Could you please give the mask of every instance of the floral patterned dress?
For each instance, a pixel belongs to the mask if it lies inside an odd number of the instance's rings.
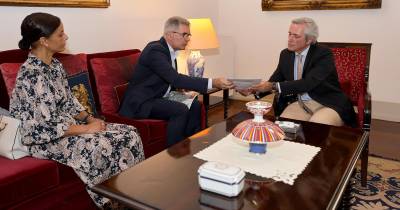
[[[72,167],[78,175],[89,187],[99,183],[144,160],[143,146],[141,140],[134,127],[121,124],[107,124],[107,130],[93,134],[87,134],[63,137],[64,133],[71,125],[81,123],[73,118],[85,109],[72,94],[66,79],[66,74],[61,63],[54,58],[49,66],[30,53],[26,62],[22,65],[17,77],[15,87],[10,102],[10,111],[14,117],[21,120],[22,124],[21,132],[23,144],[28,145],[29,150],[33,157],[44,159],[50,159]],[[89,194],[98,206],[103,207],[109,205],[109,200],[94,193],[88,189]]]

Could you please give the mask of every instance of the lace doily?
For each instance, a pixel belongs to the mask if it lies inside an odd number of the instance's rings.
[[[315,155],[320,151],[319,147],[312,146],[289,141],[280,141],[273,143],[267,143],[267,154],[257,154],[249,152],[249,145],[239,140],[231,134],[230,134],[194,155],[194,157],[207,161],[216,161],[239,167],[245,171],[262,177],[269,178],[277,181],[281,181],[288,184],[293,185],[295,180],[302,172]]]

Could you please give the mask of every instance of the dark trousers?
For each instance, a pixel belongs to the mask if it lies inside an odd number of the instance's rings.
[[[171,146],[201,130],[201,106],[197,99],[194,100],[189,111],[187,106],[182,103],[164,99],[154,99],[152,102],[152,108],[150,112],[149,118],[160,119],[168,121],[167,128],[167,147]]]

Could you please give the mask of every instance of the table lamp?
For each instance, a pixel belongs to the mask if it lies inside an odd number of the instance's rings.
[[[218,48],[219,46],[216,34],[211,21],[209,18],[201,18],[197,19],[189,19],[190,24],[191,38],[188,44],[187,49],[191,49],[191,53],[187,60],[188,68],[188,72],[189,76],[198,77],[202,77],[204,72],[204,68],[205,60],[203,56],[201,55],[200,50],[207,49]]]

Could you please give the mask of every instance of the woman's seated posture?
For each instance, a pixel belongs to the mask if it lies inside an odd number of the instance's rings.
[[[22,121],[22,127],[21,131],[23,144],[28,145],[29,150],[33,157],[54,160],[73,168],[78,175],[89,187],[99,183],[144,160],[143,146],[141,140],[134,127],[120,124],[107,124],[102,120],[95,118],[87,113],[84,108],[72,94],[66,79],[66,73],[62,65],[57,59],[53,58],[53,54],[64,51],[68,37],[64,32],[63,25],[58,17],[44,13],[33,13],[24,19],[21,26],[22,39],[19,43],[20,49],[31,49],[28,59],[21,67],[17,77],[15,87],[10,102],[10,111],[12,115]],[[111,207],[111,202],[106,198],[92,192],[87,188],[90,195],[97,205],[101,208]]]

